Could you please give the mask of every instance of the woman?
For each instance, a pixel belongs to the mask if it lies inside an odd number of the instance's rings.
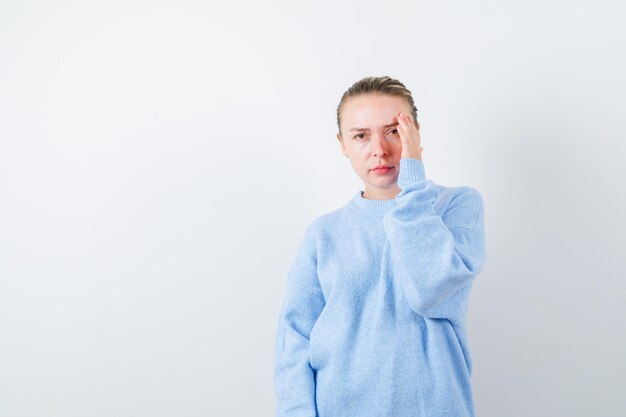
[[[310,223],[288,274],[286,293],[276,333],[274,379],[276,398],[276,416],[344,417],[391,416],[396,417],[475,416],[470,379],[472,365],[467,343],[465,320],[471,284],[485,263],[484,202],[478,191],[470,187],[445,187],[425,178],[420,135],[413,98],[402,82],[388,77],[368,77],[359,81],[344,93],[337,110],[338,138],[343,154],[349,158],[355,172],[364,182],[364,189],[354,194],[345,206],[320,216]]]

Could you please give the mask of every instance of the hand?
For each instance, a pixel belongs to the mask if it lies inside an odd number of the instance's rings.
[[[397,119],[399,124],[398,126],[402,147],[401,158],[411,158],[421,160],[422,158],[422,153],[421,140],[419,130],[419,123],[414,123],[412,117],[401,112],[399,112]]]

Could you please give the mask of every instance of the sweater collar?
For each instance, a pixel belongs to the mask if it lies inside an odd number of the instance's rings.
[[[363,190],[358,190],[348,202],[347,207],[360,214],[370,217],[382,217],[391,209],[397,205],[397,201],[396,198],[380,200],[363,198]]]

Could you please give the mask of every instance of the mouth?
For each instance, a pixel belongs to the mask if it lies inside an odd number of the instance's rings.
[[[371,170],[373,172],[377,174],[386,174],[394,170],[396,168],[392,166],[383,165],[379,165]]]

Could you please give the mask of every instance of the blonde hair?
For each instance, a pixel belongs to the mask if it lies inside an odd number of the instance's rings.
[[[396,79],[387,76],[375,77],[370,76],[362,79],[353,84],[342,96],[339,104],[337,108],[337,123],[340,137],[341,135],[341,113],[347,99],[357,96],[367,94],[378,94],[395,96],[403,98],[406,100],[409,106],[413,120],[417,125],[417,109],[410,91],[406,87],[403,83]]]

